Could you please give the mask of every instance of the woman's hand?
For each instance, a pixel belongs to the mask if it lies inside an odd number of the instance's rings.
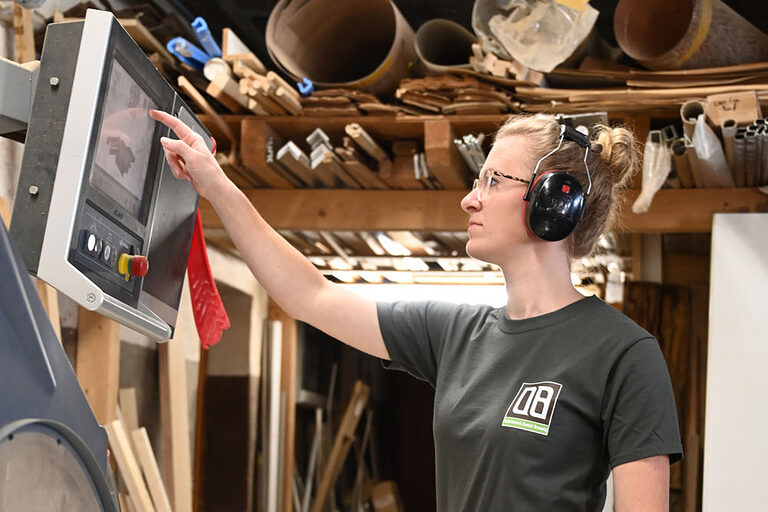
[[[203,138],[177,118],[164,112],[156,110],[150,110],[150,116],[171,129],[179,138],[178,140],[162,137],[161,142],[166,158],[173,173],[177,178],[189,180],[199,194],[209,200],[227,187],[233,186],[206,145]]]

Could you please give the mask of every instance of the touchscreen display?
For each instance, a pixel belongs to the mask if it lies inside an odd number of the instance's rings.
[[[102,120],[90,180],[91,185],[110,197],[138,219],[141,208],[150,155],[152,138],[155,124],[149,115],[149,110],[158,108],[156,103],[147,95],[119,62],[114,60],[103,109]]]

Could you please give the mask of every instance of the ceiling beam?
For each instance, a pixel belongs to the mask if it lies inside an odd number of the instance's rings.
[[[441,231],[466,231],[468,215],[458,205],[467,191],[343,190],[312,189],[303,190],[251,189],[243,191],[268,223],[276,229],[337,230],[375,231],[380,230]],[[755,188],[724,188],[720,189],[663,189],[656,193],[649,212],[639,215],[632,212],[630,208],[640,190],[628,190],[623,193],[626,206],[617,231],[633,233],[711,232],[713,214],[719,212],[768,212],[768,196]],[[201,199],[200,210],[205,228],[221,228],[221,223],[209,202]]]

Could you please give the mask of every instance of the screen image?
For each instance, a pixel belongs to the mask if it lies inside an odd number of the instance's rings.
[[[120,63],[114,60],[103,109],[101,126],[90,179],[91,185],[110,197],[138,219],[140,212],[147,173],[155,124],[149,115],[149,109],[156,109],[157,105],[141,88]]]

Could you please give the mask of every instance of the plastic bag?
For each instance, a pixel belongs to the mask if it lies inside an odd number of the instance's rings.
[[[598,11],[587,4],[581,11],[566,6],[553,0],[476,0],[472,16],[472,26],[486,49],[504,58],[510,57],[527,67],[542,72],[548,72],[571,56],[589,35],[598,17]]]
[[[667,145],[662,139],[660,130],[650,130],[646,143],[643,157],[642,180],[641,191],[638,197],[632,205],[632,212],[639,214],[647,212],[656,193],[663,185],[669,174],[671,169],[671,151]]]
[[[701,179],[705,188],[731,187],[735,186],[734,180],[726,161],[723,148],[717,136],[707,123],[705,119],[705,114],[700,114],[697,119],[694,134],[692,140],[692,144],[699,161],[699,167]]]

